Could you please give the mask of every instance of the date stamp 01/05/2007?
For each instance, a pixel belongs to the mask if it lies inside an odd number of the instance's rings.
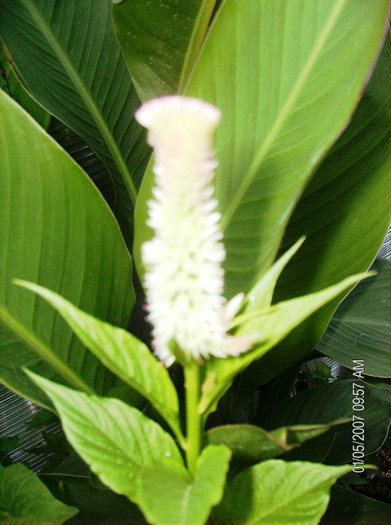
[[[358,473],[364,472],[365,439],[365,424],[364,413],[365,401],[364,396],[365,392],[363,384],[353,382],[352,387],[352,409],[353,413],[352,422],[352,458],[353,472]],[[364,359],[353,360],[353,376],[359,379],[363,379],[364,375]]]

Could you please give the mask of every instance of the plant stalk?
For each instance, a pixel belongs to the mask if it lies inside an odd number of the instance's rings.
[[[187,465],[189,472],[193,475],[195,474],[196,466],[200,450],[201,430],[201,418],[198,409],[200,390],[200,364],[194,359],[192,359],[185,367],[186,404],[187,443],[186,453]]]

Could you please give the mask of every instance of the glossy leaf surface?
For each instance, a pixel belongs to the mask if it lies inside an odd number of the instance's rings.
[[[180,0],[147,1],[143,0],[123,0],[113,3],[113,14],[116,31],[135,85],[142,101],[169,94],[182,92],[199,51],[204,38],[209,20],[215,4],[215,0],[188,0],[184,2]]]
[[[117,197],[115,208],[116,215],[127,237],[131,235],[132,208],[149,153],[143,133],[133,117],[139,102],[118,43],[115,36],[111,16],[111,0],[58,0],[55,4],[50,0],[16,0],[12,2],[2,2],[0,6],[0,33],[21,76],[36,99],[49,111],[83,137],[108,166],[115,182]]]
[[[348,368],[354,368],[353,360],[364,359],[364,374],[384,378],[391,378],[391,261],[378,259],[372,267],[378,274],[359,284],[341,304],[333,316],[326,331],[317,347],[320,351],[336,360]]]
[[[132,281],[132,264],[115,219],[101,196],[86,175],[54,141],[19,107],[4,93],[0,92],[0,198],[0,304],[31,333],[52,349],[53,355],[93,389],[100,393],[107,391],[113,384],[113,376],[77,341],[61,318],[42,300],[12,283],[13,278],[20,278],[39,283],[57,291],[87,311],[119,326],[126,326],[134,300]],[[28,366],[49,377],[59,377],[57,371],[17,337],[1,325],[0,380],[21,394],[43,404],[48,400],[23,373],[21,367]]]
[[[328,467],[320,464],[301,462],[285,462],[281,460],[269,460],[249,468],[236,476],[232,482],[228,483],[221,503],[216,509],[213,515],[218,523],[250,523],[255,525],[262,523],[279,524],[283,523],[316,525],[328,506],[330,486],[342,475],[350,470],[351,466],[339,467]]]

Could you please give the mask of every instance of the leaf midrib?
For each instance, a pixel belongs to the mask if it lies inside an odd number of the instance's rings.
[[[297,99],[305,82],[307,79],[320,53],[326,42],[329,35],[346,3],[346,0],[339,0],[332,11],[328,20],[320,34],[316,43],[295,84],[284,106],[277,116],[275,121],[254,159],[247,172],[244,176],[240,185],[223,215],[221,220],[220,227],[224,231],[241,201],[263,161],[270,150],[274,141],[278,135],[289,113]]]
[[[131,199],[134,205],[137,197],[137,192],[129,171],[125,163],[117,144],[99,110],[82,81],[76,70],[62,49],[56,38],[36,7],[30,0],[22,0],[36,24],[64,68],[70,79],[73,83],[76,91],[80,96],[87,108],[91,116],[102,136],[110,152],[129,193]]]

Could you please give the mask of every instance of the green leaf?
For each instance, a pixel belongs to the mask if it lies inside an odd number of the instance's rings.
[[[183,476],[166,470],[153,469],[145,471],[141,481],[140,498],[140,506],[149,522],[165,525],[177,524],[186,525],[201,525],[205,523],[212,507],[221,501],[228,465],[231,454],[227,447],[221,446],[209,446],[204,449],[199,457],[193,481]]]
[[[158,2],[146,2],[142,0],[124,0],[114,3],[113,8],[114,21],[118,39],[123,49],[125,57],[135,85],[140,97],[144,101],[156,97],[173,93],[182,92],[198,54],[206,32],[207,27],[215,5],[215,0],[189,0],[182,2],[175,0],[166,0]]]
[[[391,378],[391,261],[378,259],[371,268],[378,274],[358,285],[341,304],[333,316],[325,333],[317,347],[320,351],[336,360],[348,368],[353,368],[355,364],[352,359],[364,359],[364,374],[372,376],[387,378]]]
[[[340,380],[329,384],[321,385],[279,402],[259,412],[252,422],[270,430],[277,428],[283,425],[312,424],[329,424],[337,418],[351,418],[355,415],[364,418],[365,434],[365,455],[371,454],[376,451],[382,444],[387,434],[391,418],[391,401],[389,392],[365,385],[364,390],[365,408],[361,411],[353,410],[353,383],[363,385],[356,380]],[[350,461],[352,456],[352,438],[351,427],[337,435],[326,461],[334,463],[340,463]]]
[[[270,432],[253,425],[226,425],[214,428],[205,433],[203,439],[206,444],[213,445],[217,445],[222,444],[228,447],[232,452],[232,457],[230,467],[236,470],[242,470],[261,461],[277,457],[289,451],[298,447],[303,443],[316,437],[324,434],[334,427],[345,424],[348,419],[341,419],[333,422],[328,425],[296,425],[280,428]]]
[[[82,344],[74,338],[70,329],[45,301],[12,284],[13,277],[37,282],[62,294],[78,306],[102,319],[120,326],[126,326],[134,300],[132,281],[132,264],[115,219],[101,196],[86,175],[54,141],[14,102],[5,93],[0,92],[0,223],[0,308],[2,320],[0,330],[0,378],[7,386],[44,406],[48,406],[48,399],[27,377],[20,368],[26,366],[48,377],[60,378],[59,373],[73,377],[71,384],[79,378],[79,388],[83,384],[99,393],[107,392],[113,385],[114,378]],[[7,328],[5,322],[22,334],[22,340]],[[40,354],[33,351],[31,345],[39,350]]]
[[[182,457],[172,437],[157,424],[135,409],[116,399],[90,396],[59,385],[30,372],[28,373],[50,398],[59,413],[66,436],[70,443],[101,481],[117,493],[125,495],[137,504],[139,500],[139,484],[144,475],[145,470],[153,467],[166,469],[186,478],[187,474]]]
[[[386,234],[391,218],[391,193],[388,189],[391,183],[391,36],[389,35],[367,88],[350,124],[315,173],[291,217],[281,248],[281,254],[298,239],[298,235],[306,234],[306,243],[282,274],[276,288],[276,298],[283,301],[295,295],[316,291],[353,272],[363,271],[371,265]],[[280,346],[264,357],[246,373],[244,384],[253,378],[255,387],[261,385],[279,372],[307,355],[317,344],[338,304],[337,300],[330,304],[298,329]]]
[[[35,98],[50,112],[83,137],[108,166],[113,177],[117,195],[115,212],[127,239],[131,234],[132,208],[136,198],[137,187],[142,177],[149,154],[149,149],[145,142],[144,133],[132,116],[139,103],[126,64],[115,36],[111,16],[111,2],[107,0],[87,0],[80,2],[64,0],[57,0],[55,6],[51,0],[16,0],[12,2],[2,2],[0,6],[0,33],[20,75]]]
[[[202,410],[211,410],[215,402],[227,389],[236,375],[243,370],[252,362],[267,352],[285,337],[298,325],[319,308],[328,302],[368,274],[353,276],[320,292],[273,305],[268,311],[261,310],[258,317],[252,314],[253,318],[246,320],[238,327],[237,335],[260,333],[253,349],[239,356],[225,359],[218,359],[214,358],[207,361],[205,369],[214,377],[214,385],[205,390],[201,403]]]
[[[226,279],[225,293],[229,298],[239,292],[247,292],[273,262],[290,215],[313,170],[345,125],[356,104],[384,34],[389,4],[388,0],[375,0],[371,3],[346,0],[314,0],[310,2],[265,0],[251,3],[245,0],[223,2],[207,37],[186,90],[186,95],[198,97],[218,107],[222,113],[222,120],[215,133],[216,156],[219,163],[216,173],[216,196],[222,216],[221,223],[227,255],[225,263]],[[137,220],[144,223],[147,214],[146,203],[150,197],[147,183],[142,188],[138,206]],[[295,241],[304,233],[300,231]]]
[[[18,78],[12,66],[11,58],[7,56],[5,50],[0,41],[0,66],[2,70],[2,75],[0,78],[0,88],[6,92],[28,112],[44,129],[48,128],[50,121],[50,114],[43,109],[28,93],[23,87]]]
[[[126,331],[99,320],[85,313],[58,295],[42,287],[30,283],[18,281],[18,283],[41,296],[51,304],[63,317],[83,343],[105,366],[148,399],[174,429],[181,435],[179,420],[179,407],[177,394],[174,386],[165,367],[159,363],[149,350],[146,345]]]
[[[318,523],[328,504],[330,487],[339,477],[350,470],[351,466],[339,467],[328,467],[320,464],[301,462],[285,462],[281,460],[270,460],[254,466],[241,473],[231,482],[227,485],[222,502],[214,511],[213,516],[217,523],[224,523],[281,524],[281,523],[314,525]]]
[[[15,464],[5,468],[0,466],[0,521],[14,525],[21,524],[39,524],[46,523],[61,524],[76,514],[78,510],[72,507],[66,505],[54,498],[46,486],[40,480],[36,474],[31,471],[23,464]]]
[[[368,524],[388,525],[391,512],[391,505],[371,498],[345,488],[335,485],[331,490],[331,496],[329,508],[321,520],[321,525],[326,525]]]

